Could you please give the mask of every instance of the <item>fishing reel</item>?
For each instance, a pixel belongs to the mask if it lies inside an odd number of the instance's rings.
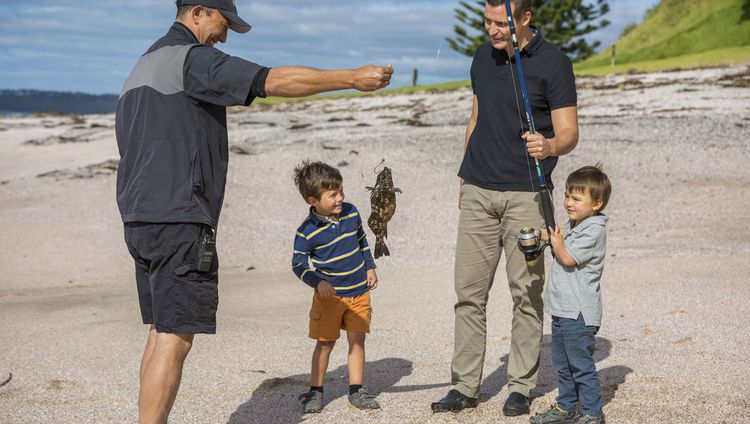
[[[550,245],[547,241],[542,242],[541,235],[541,231],[537,232],[533,227],[527,226],[521,229],[519,235],[516,239],[519,249],[524,255],[527,262],[532,262],[542,255],[545,248]]]

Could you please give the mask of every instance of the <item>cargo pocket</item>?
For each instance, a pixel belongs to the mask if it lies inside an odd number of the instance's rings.
[[[321,313],[315,310],[311,309],[309,316],[309,338],[316,339],[320,337],[320,322],[322,315]]]
[[[175,269],[174,273],[177,281],[174,299],[177,309],[177,313],[182,319],[183,323],[188,324],[192,323],[203,325],[215,323],[215,315],[218,305],[218,286],[216,280],[216,274],[214,269],[204,273],[197,271],[194,264],[185,264]]]

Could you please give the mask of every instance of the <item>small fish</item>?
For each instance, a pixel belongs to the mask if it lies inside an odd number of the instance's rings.
[[[390,253],[384,241],[387,237],[387,224],[394,215],[396,207],[396,192],[403,193],[399,188],[394,187],[390,168],[386,167],[377,175],[375,187],[366,187],[367,190],[371,191],[371,213],[368,221],[368,225],[374,234],[376,238],[374,250],[374,257],[378,258],[383,255],[390,256]]]

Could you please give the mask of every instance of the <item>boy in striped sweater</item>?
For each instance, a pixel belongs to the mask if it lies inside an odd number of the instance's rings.
[[[367,410],[380,408],[375,396],[362,386],[365,362],[365,336],[369,331],[372,311],[369,291],[377,287],[378,280],[375,270],[376,266],[366,239],[360,214],[354,205],[344,202],[343,180],[339,170],[323,163],[304,161],[295,171],[295,182],[302,196],[310,206],[309,215],[297,230],[294,243],[292,266],[294,272],[300,280],[314,289],[314,293],[310,312],[309,337],[317,341],[312,358],[310,391],[299,396],[305,413],[321,412],[323,405],[323,385],[331,351],[342,329],[346,330],[349,347],[348,359],[349,385],[349,407]]]

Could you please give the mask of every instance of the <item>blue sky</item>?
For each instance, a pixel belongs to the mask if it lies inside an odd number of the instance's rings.
[[[218,47],[226,52],[267,66],[304,65],[325,69],[350,68],[369,63],[392,64],[396,70],[392,86],[410,85],[412,68],[419,68],[419,83],[431,83],[466,79],[471,59],[450,50],[444,39],[453,35],[454,10],[459,4],[458,0],[404,1],[390,0],[236,0],[240,16],[253,25],[253,30],[247,34],[230,33],[228,43]],[[138,57],[158,38],[165,33],[174,18],[175,6],[172,0],[26,0],[3,3],[0,13],[0,88],[87,92],[96,94],[119,93],[121,86]],[[658,0],[609,0],[611,11],[606,17],[613,24],[589,37],[600,40],[605,46],[614,42],[625,24],[642,21],[645,10]]]

